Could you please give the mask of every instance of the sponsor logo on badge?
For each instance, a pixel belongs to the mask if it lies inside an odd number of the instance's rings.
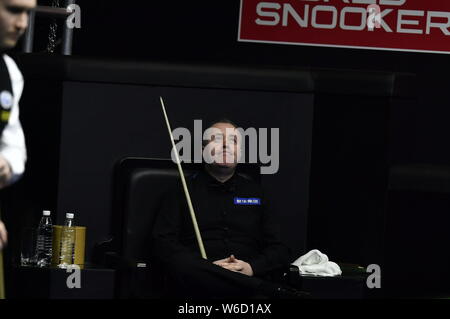
[[[240,198],[236,197],[235,199],[234,197],[234,204],[237,205],[261,205],[261,199],[259,198]]]
[[[5,109],[11,109],[13,105],[13,97],[11,93],[7,91],[2,91],[0,94],[0,102],[1,106]]]

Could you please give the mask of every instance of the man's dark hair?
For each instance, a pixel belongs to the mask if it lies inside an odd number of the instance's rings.
[[[224,123],[229,124],[235,127],[235,128],[239,128],[239,126],[237,125],[232,121],[226,118],[221,118],[221,119],[210,122],[207,128],[211,128],[212,127],[216,124],[220,123]]]

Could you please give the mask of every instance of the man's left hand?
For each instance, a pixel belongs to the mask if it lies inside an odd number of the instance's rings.
[[[8,183],[12,176],[12,173],[11,168],[8,162],[4,157],[0,155],[0,189],[5,187]]]
[[[244,261],[237,259],[236,259],[234,255],[229,256],[231,257],[225,259],[219,260],[213,263],[225,269],[232,271],[241,273],[248,276],[253,276],[253,272],[252,268],[250,264]]]

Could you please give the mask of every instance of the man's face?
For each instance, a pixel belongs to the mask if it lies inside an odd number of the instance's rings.
[[[210,141],[207,146],[209,152],[212,156],[214,160],[214,164],[219,166],[232,168],[236,167],[240,157],[241,149],[240,151],[241,140],[241,136],[238,130],[232,125],[228,123],[217,123],[212,126],[213,132]]]
[[[24,33],[28,25],[28,19],[29,11],[36,7],[36,0],[0,0],[0,48],[4,50],[14,48],[19,39]]]

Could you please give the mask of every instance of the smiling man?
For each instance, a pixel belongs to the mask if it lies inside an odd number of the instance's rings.
[[[205,248],[209,261],[201,258],[185,199],[179,185],[167,194],[157,219],[153,233],[154,245],[153,253],[155,260],[159,261],[166,273],[170,287],[169,297],[224,298],[265,296],[270,297],[299,297],[296,291],[289,291],[287,287],[267,281],[266,276],[287,266],[289,262],[289,250],[281,241],[276,214],[268,208],[266,197],[259,184],[236,171],[240,157],[241,137],[236,125],[225,119],[213,123],[204,135],[208,138],[204,141],[205,169],[190,177],[187,181]]]
[[[25,140],[21,124],[19,120],[19,101],[22,94],[24,83],[22,75],[16,64],[4,51],[14,48],[20,38],[25,32],[28,25],[29,12],[36,6],[36,0],[0,0],[0,48],[2,55],[0,59],[0,189],[4,188],[18,180],[24,174],[26,158],[26,151]],[[6,246],[7,240],[7,233],[4,225],[0,220],[0,251]],[[4,297],[3,284],[3,269],[1,252],[0,254],[0,299]]]

